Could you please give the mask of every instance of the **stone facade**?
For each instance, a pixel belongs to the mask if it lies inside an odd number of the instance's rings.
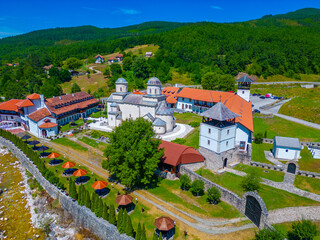
[[[25,168],[33,175],[42,187],[46,190],[49,195],[55,199],[58,198],[61,205],[64,210],[72,215],[76,223],[88,229],[100,238],[107,240],[133,240],[133,238],[129,237],[124,234],[120,234],[116,227],[105,220],[101,218],[96,217],[94,213],[86,207],[78,205],[77,202],[75,202],[56,187],[48,182],[41,174],[35,165],[26,157],[24,153],[9,141],[5,140],[4,138],[0,137],[0,143],[7,147],[20,161]]]

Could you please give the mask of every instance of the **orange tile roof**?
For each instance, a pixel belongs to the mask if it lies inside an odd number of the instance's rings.
[[[27,96],[27,99],[36,100],[36,99],[40,99],[40,95],[36,93],[34,93],[32,94]]]
[[[100,55],[97,55],[93,58],[98,58],[99,57],[103,59],[105,58],[99,54]]]
[[[59,124],[56,123],[48,122],[46,123],[42,123],[44,124],[39,125],[39,128],[50,128],[55,127]]]
[[[178,91],[181,89],[177,87],[166,87],[162,90],[162,94],[166,96],[166,99],[167,103],[174,104],[177,102],[177,97]]]
[[[28,99],[24,100],[23,100],[15,104],[17,106],[20,108],[25,107],[30,107],[35,105]]]
[[[47,108],[42,108],[28,115],[28,118],[36,122],[37,122],[46,117],[52,117],[51,114]]]
[[[236,122],[240,123],[251,131],[253,132],[252,106],[252,103],[245,100],[239,96],[234,93],[228,92],[215,91],[199,89],[187,88],[183,88],[176,96],[184,98],[189,98],[195,100],[207,102],[214,102],[216,103],[220,101],[227,107],[232,111],[241,117],[236,118]]]
[[[146,92],[142,92],[138,89],[132,92],[134,94],[142,95],[146,95],[147,93]]]
[[[0,104],[0,110],[13,111],[14,111],[18,112],[18,107],[19,106],[15,105],[25,100],[13,99],[11,99],[11,100],[1,103]]]

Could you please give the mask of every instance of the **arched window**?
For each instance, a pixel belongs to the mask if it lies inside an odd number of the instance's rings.
[[[122,92],[122,87],[120,87],[120,92]]]

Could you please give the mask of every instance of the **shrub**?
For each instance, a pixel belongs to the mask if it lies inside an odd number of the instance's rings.
[[[190,191],[195,195],[200,196],[198,195],[203,194],[204,188],[204,182],[201,180],[194,180],[191,185]]]
[[[261,183],[260,185],[261,179],[256,172],[257,171],[250,171],[243,179],[241,183],[241,186],[244,191],[259,191],[260,187],[261,189]]]
[[[179,144],[184,144],[186,141],[186,139],[182,138],[177,138],[171,142]]]
[[[214,187],[212,187],[208,189],[207,194],[208,194],[207,199],[209,203],[214,203],[216,204],[220,202],[221,194],[221,193],[218,188]]]
[[[318,233],[316,225],[311,222],[313,221],[307,220],[303,220],[296,223],[292,223],[291,228],[291,229],[288,233],[288,240],[312,240],[317,234]]]
[[[182,175],[181,175],[180,179],[180,183],[181,189],[185,190],[184,191],[188,189],[189,189],[191,181],[188,176],[189,175],[184,174]]]
[[[194,128],[199,127],[200,126],[200,122],[193,121],[189,123],[190,126]]]
[[[255,232],[255,240],[283,240],[284,238],[284,237],[281,232],[278,231],[274,229],[265,228],[265,229],[260,230],[257,232]]]
[[[263,139],[263,134],[262,133],[258,133],[254,135],[254,139],[255,137],[254,142],[257,144],[261,144]]]

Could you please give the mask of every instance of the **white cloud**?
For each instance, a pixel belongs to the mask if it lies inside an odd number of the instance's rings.
[[[141,12],[137,10],[133,9],[119,9],[123,14],[132,15],[140,14]]]
[[[222,10],[222,8],[218,6],[209,6],[213,9],[218,10]]]

